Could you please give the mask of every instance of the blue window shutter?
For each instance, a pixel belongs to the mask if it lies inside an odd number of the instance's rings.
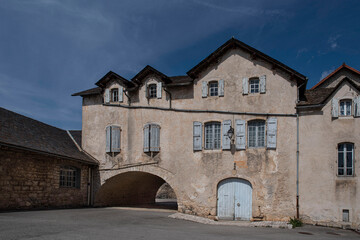
[[[338,99],[334,98],[332,100],[332,116],[333,118],[337,118],[338,117],[339,107],[339,103]]]
[[[224,120],[222,124],[222,131],[223,135],[222,138],[222,149],[226,150],[230,150],[231,148],[231,140],[227,135],[227,133],[231,126],[231,120]]]
[[[160,127],[158,125],[152,124],[150,126],[150,151],[155,152],[159,152],[160,150]]]
[[[260,93],[265,93],[266,91],[266,75],[262,75],[264,76],[260,76]]]
[[[267,122],[267,148],[270,149],[276,149],[277,139],[277,118],[269,118]]]
[[[208,86],[206,81],[203,81],[202,84],[202,97],[205,98],[207,97],[208,93]]]
[[[109,103],[110,101],[110,90],[109,89],[105,89],[105,94],[104,99],[105,97],[105,103]]]
[[[360,117],[360,96],[359,96],[355,98],[354,101],[354,116],[356,117]]]
[[[243,80],[242,85],[243,89],[243,93],[244,95],[248,94],[248,87],[249,79],[244,77]]]
[[[143,130],[144,132],[143,137],[144,135],[144,152],[149,152],[150,148],[149,150],[150,144],[149,140],[150,135],[149,134],[149,130],[150,128],[148,124],[146,125],[145,126]]]
[[[201,151],[202,149],[202,123],[200,122],[193,122],[193,150],[196,151]]]
[[[112,126],[111,129],[111,152],[116,152],[114,153],[120,152],[120,127],[116,126]]]
[[[156,95],[157,93],[157,98],[160,99],[162,98],[162,82],[158,82],[157,84],[157,88]]]
[[[224,96],[224,80],[219,80],[219,96]]]
[[[119,102],[123,102],[123,92],[124,90],[122,86],[120,86],[119,89],[119,97],[118,98]]]
[[[236,149],[238,150],[242,150],[246,149],[246,131],[245,120],[243,120],[237,119],[236,122],[235,132],[236,140]]]
[[[106,151],[107,153],[111,152],[111,126],[107,126],[106,129]]]

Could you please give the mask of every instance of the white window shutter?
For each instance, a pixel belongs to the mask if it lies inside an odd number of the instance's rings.
[[[145,124],[144,131],[144,135],[143,133],[144,139],[144,152],[149,152],[149,148],[150,144],[149,139],[150,141],[149,136],[150,138],[149,131],[150,128],[148,124],[146,126]]]
[[[160,145],[160,127],[157,125],[150,125],[150,151],[155,152],[159,152],[160,148],[159,143]]]
[[[224,96],[224,80],[219,80],[219,96]]]
[[[205,98],[207,97],[208,93],[208,86],[206,81],[203,81],[202,84],[202,97]]]
[[[157,85],[157,90],[156,95],[157,93],[157,98],[160,99],[162,98],[162,82],[158,82]]]
[[[355,98],[354,101],[354,116],[356,117],[360,117],[360,96],[359,96]]]
[[[124,90],[122,86],[120,86],[119,89],[119,97],[118,98],[119,102],[123,102],[123,92]]]
[[[116,152],[114,153],[120,152],[120,127],[116,126],[112,126],[111,129],[111,152]]]
[[[231,140],[228,136],[227,133],[231,126],[231,120],[224,120],[222,124],[222,134],[223,132],[222,141],[222,149],[226,150],[230,150],[231,148]]]
[[[260,93],[265,93],[266,91],[266,75],[262,75],[264,76],[260,76]]]
[[[236,149],[238,150],[242,150],[246,149],[246,138],[245,140],[246,133],[245,120],[243,120],[237,119],[236,122],[235,137],[236,135]]]
[[[339,103],[338,99],[334,98],[332,100],[332,116],[333,118],[337,118],[338,117],[339,107]]]
[[[244,95],[248,94],[248,87],[249,79],[247,78],[243,78],[243,82],[242,85],[243,89],[243,93]]]
[[[106,129],[106,153],[112,152],[111,151],[111,126],[107,126]]]
[[[202,123],[200,122],[193,122],[193,150],[196,151],[202,150]]]
[[[267,122],[267,148],[270,149],[276,149],[277,137],[277,118],[269,118]]]
[[[110,90],[109,89],[105,89],[105,103],[109,103],[110,101]]]
[[[149,96],[147,84],[144,84],[145,92],[145,97],[148,98],[149,98]]]

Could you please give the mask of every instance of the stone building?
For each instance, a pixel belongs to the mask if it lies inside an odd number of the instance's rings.
[[[81,142],[81,131],[66,131],[48,125],[35,120],[7,110],[0,107],[0,210],[19,209],[49,208],[66,207],[77,207],[90,205],[92,196],[91,191],[92,171],[97,169],[98,162],[80,148]]]

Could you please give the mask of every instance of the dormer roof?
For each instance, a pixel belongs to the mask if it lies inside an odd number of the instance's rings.
[[[134,83],[115,73],[111,71],[110,71],[106,74],[97,82],[96,83],[97,86],[104,88],[109,81],[114,80],[115,80],[126,87],[131,88],[137,86]]]
[[[140,85],[145,78],[150,75],[155,75],[159,77],[161,81],[162,81],[165,83],[171,83],[171,81],[168,76],[167,76],[154,68],[148,65],[145,67],[138,73],[132,78],[132,81]]]

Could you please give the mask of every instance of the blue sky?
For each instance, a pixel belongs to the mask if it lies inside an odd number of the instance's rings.
[[[258,1],[164,0],[143,1],[109,0],[103,1],[81,0],[0,0],[0,106],[64,129],[81,129],[81,97],[70,97],[72,93],[94,87],[94,83],[110,70],[130,79],[147,64],[170,76],[184,74],[213,51],[233,36],[238,39],[295,69],[309,78],[308,89],[344,62],[360,71],[360,1],[355,0],[323,1],[268,0]]]

